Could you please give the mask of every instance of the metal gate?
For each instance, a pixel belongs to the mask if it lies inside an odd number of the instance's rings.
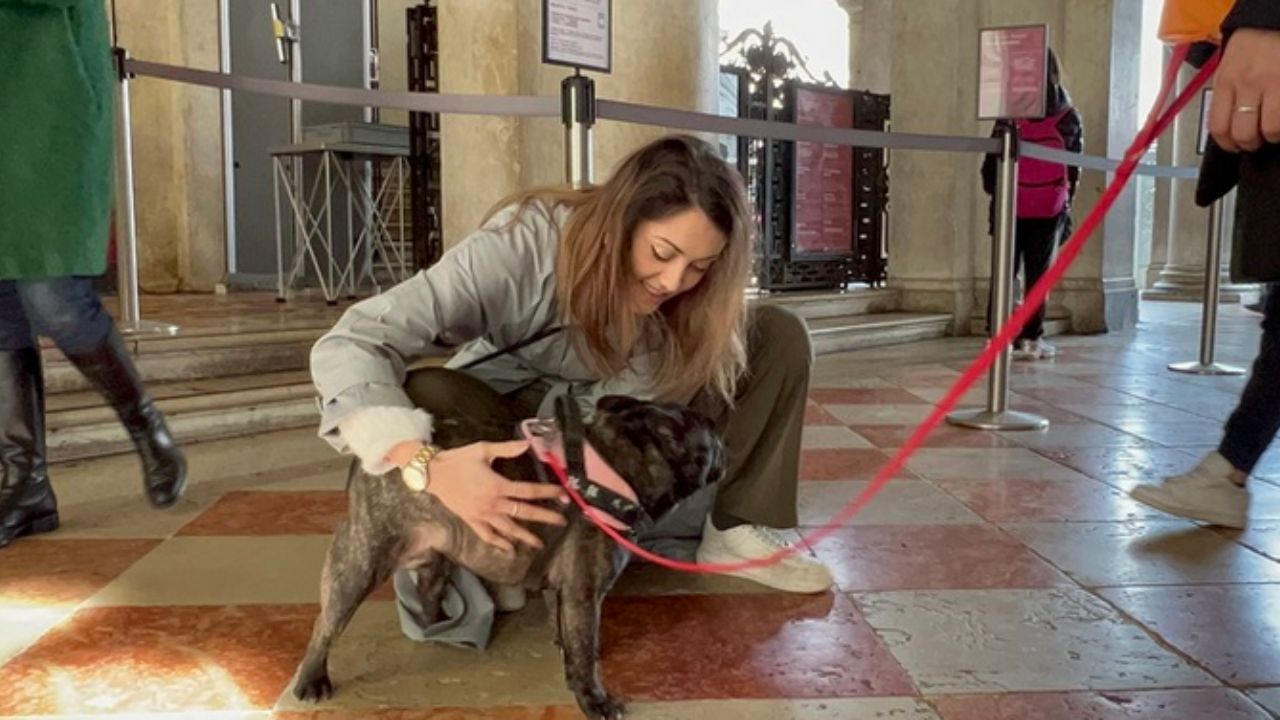
[[[837,288],[851,283],[882,284],[886,278],[885,220],[888,201],[887,165],[884,150],[738,137],[734,151],[757,214],[760,243],[757,249],[757,272],[760,288],[774,290]],[[809,71],[792,42],[775,35],[768,23],[763,31],[747,30],[726,45],[721,58],[728,63],[721,69],[726,78],[735,77],[739,95],[738,116],[751,119],[886,131],[889,118],[889,96],[840,88],[828,76],[820,80]]]
[[[435,113],[409,112],[410,153],[411,235],[415,267],[423,268],[435,263],[443,253],[442,190],[440,154],[440,115]],[[408,39],[408,88],[414,92],[439,92],[438,31],[438,12],[434,4],[425,3],[407,9]]]

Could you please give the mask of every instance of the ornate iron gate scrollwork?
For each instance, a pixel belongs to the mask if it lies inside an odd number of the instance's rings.
[[[409,112],[410,140],[410,203],[411,233],[415,267],[424,268],[436,263],[443,251],[442,194],[440,128],[440,115],[435,113]],[[408,33],[408,87],[413,92],[439,92],[439,54],[438,11],[434,3],[425,2],[406,10]]]
[[[877,285],[886,280],[885,217],[888,200],[888,179],[885,152],[879,149],[845,148],[751,138],[738,138],[738,164],[757,214],[760,243],[757,249],[757,276],[762,289],[777,290],[835,288],[855,282]],[[797,114],[797,105],[849,117],[838,126],[887,131],[889,112],[889,96],[839,88],[827,73],[820,80],[807,68],[793,43],[774,34],[770,23],[762,31],[746,30],[727,44],[720,55],[734,62],[722,68],[722,73],[737,75],[740,97],[738,116],[780,122],[811,122],[816,119]],[[814,172],[841,176],[830,182],[813,180]]]

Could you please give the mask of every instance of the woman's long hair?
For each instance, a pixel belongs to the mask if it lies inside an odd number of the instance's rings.
[[[688,135],[670,135],[648,144],[626,158],[606,183],[577,190],[550,187],[526,191],[502,200],[489,215],[516,204],[524,210],[532,200],[539,200],[550,210],[562,205],[570,210],[557,261],[557,300],[562,321],[570,326],[575,349],[593,371],[608,379],[625,370],[638,354],[653,352],[650,380],[657,398],[683,403],[705,388],[732,404],[738,379],[745,370],[746,285],[750,266],[751,218],[741,178],[707,143]],[[653,316],[637,315],[629,291],[635,280],[631,264],[631,244],[640,223],[667,218],[691,208],[701,209],[728,241],[723,251],[697,286],[665,302]]]

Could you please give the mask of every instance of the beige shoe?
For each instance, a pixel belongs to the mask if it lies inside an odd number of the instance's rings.
[[[1167,513],[1228,528],[1245,528],[1250,498],[1248,490],[1231,481],[1231,474],[1236,470],[1221,454],[1214,452],[1202,460],[1200,464],[1188,473],[1167,478],[1156,484],[1139,485],[1130,491],[1130,496],[1138,501]]]
[[[716,529],[708,516],[704,526],[703,537],[696,554],[697,562],[705,564],[723,564],[767,557],[790,544],[781,531],[757,525],[742,525],[723,531]],[[727,574],[750,580],[781,591],[797,593],[821,593],[832,587],[833,579],[829,570],[803,550],[769,567],[755,568]]]

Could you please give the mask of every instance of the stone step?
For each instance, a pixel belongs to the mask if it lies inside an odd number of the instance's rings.
[[[940,338],[948,335],[952,325],[952,316],[948,314],[930,314],[891,312],[849,317],[824,318],[810,321],[809,325],[815,353],[819,355]]]
[[[262,333],[196,335],[170,338],[152,338],[131,342],[151,395],[155,398],[179,442],[186,444],[284,429],[314,427],[319,419],[307,365],[309,349],[325,328]],[[808,317],[816,353],[822,354],[944,337],[951,326],[950,316],[890,312],[849,315],[850,308],[869,308],[888,301],[880,291],[854,291],[834,298],[827,293],[763,298],[763,302],[779,302]],[[129,452],[133,448],[114,414],[56,351],[49,351],[46,373],[48,441],[51,459],[59,461]],[[438,365],[444,360],[435,357],[414,366]]]
[[[750,301],[774,304],[790,309],[808,320],[856,316],[894,311],[899,307],[900,291],[885,289],[858,288],[840,291],[796,292],[761,294],[751,297]]]
[[[299,380],[298,373],[280,373],[273,376],[250,376],[222,379],[211,387],[189,382],[150,384],[148,389],[165,415],[169,426],[178,442],[183,444],[316,425],[318,416],[313,387],[308,377]],[[46,424],[47,440],[50,460],[59,461],[101,456],[132,451],[132,445],[112,410],[88,394],[50,395]]]
[[[327,328],[320,327],[266,332],[253,332],[237,334],[188,335],[163,338],[131,339],[126,341],[144,381],[149,383],[196,380],[302,370],[307,368],[310,349]],[[45,386],[50,393],[82,391],[90,387],[84,377],[54,347],[43,350],[45,365]]]

